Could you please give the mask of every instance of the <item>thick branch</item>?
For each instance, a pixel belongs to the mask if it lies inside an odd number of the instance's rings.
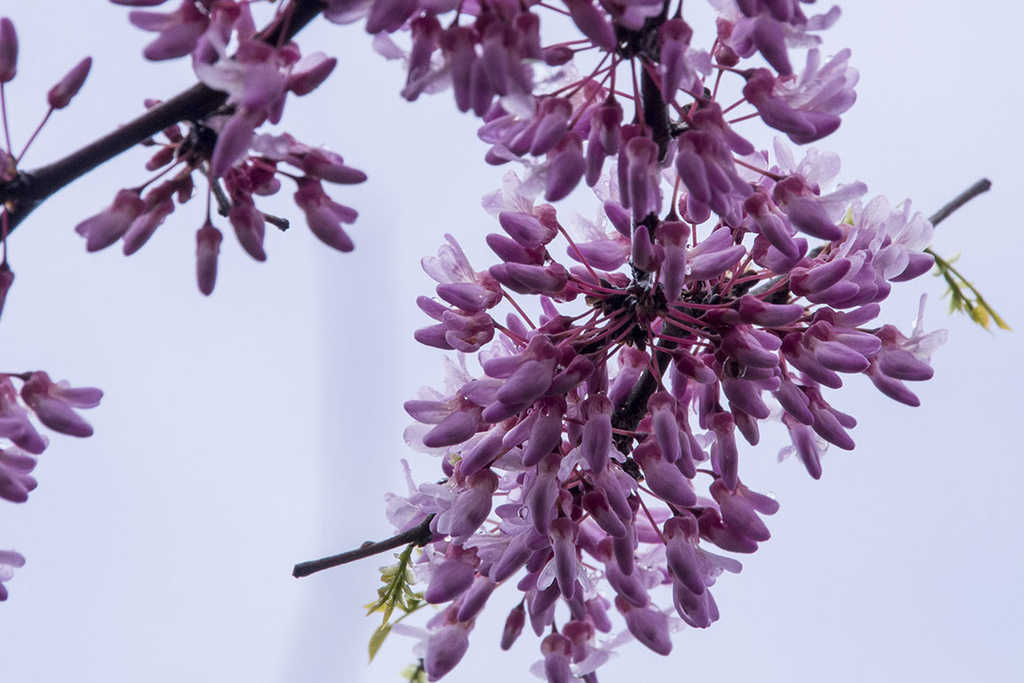
[[[345,564],[388,551],[405,545],[412,544],[423,546],[430,542],[433,537],[430,527],[434,514],[427,517],[416,527],[381,541],[364,543],[360,548],[316,560],[303,562],[296,565],[293,570],[293,577],[300,578],[324,570]]]
[[[677,342],[661,338],[654,347],[652,357],[658,368],[658,376],[654,374],[650,368],[644,370],[640,378],[626,398],[612,414],[612,425],[614,429],[633,432],[647,413],[648,399],[659,390],[657,377],[663,376],[671,360],[671,350],[677,348]],[[685,336],[686,333],[666,318],[663,323],[663,332],[670,336]],[[631,447],[632,437],[616,437],[616,444],[620,451],[627,455]]]
[[[200,119],[212,113],[226,101],[226,93],[213,90],[200,83],[177,95],[110,133],[53,163],[30,172],[21,173],[15,180],[5,185],[0,184],[0,204],[7,204],[9,213],[8,232],[13,231],[36,208],[49,197],[78,178],[138,144],[156,135],[164,129],[182,121]],[[261,33],[261,39],[270,44],[286,43],[326,8],[320,0],[294,0],[290,20],[283,15]]]

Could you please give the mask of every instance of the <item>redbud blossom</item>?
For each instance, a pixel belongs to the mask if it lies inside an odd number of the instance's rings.
[[[17,35],[13,24],[6,16],[0,19],[0,84],[11,81],[15,77],[17,70],[18,44]]]
[[[82,87],[87,77],[91,67],[92,61],[91,57],[86,57],[68,72],[61,81],[51,88],[47,96],[47,100],[50,107],[56,110],[66,107]]]
[[[16,503],[26,502],[29,493],[36,488],[37,484],[31,473],[36,464],[36,457],[17,448],[0,449],[0,498]]]
[[[354,249],[353,243],[341,226],[354,222],[357,216],[357,211],[333,201],[323,190],[321,182],[307,178],[299,181],[299,188],[294,196],[296,203],[305,213],[309,227],[316,237],[326,244],[340,251],[346,252]]]
[[[39,371],[30,374],[21,391],[21,397],[44,425],[55,431],[74,436],[83,437],[92,436],[93,428],[73,410],[98,406],[103,394],[101,390],[94,388],[73,388],[65,381],[53,383],[45,372]]]
[[[25,563],[25,558],[19,553],[12,551],[0,550],[0,601],[6,601],[9,595],[4,583],[13,577],[14,570],[23,567]]]
[[[208,221],[196,233],[196,267],[198,287],[201,293],[207,296],[212,293],[216,281],[218,257],[223,234]]]
[[[299,96],[309,94],[323,83],[333,70],[337,63],[337,58],[328,57],[321,52],[317,52],[302,58],[294,66],[287,79],[287,88]]]
[[[137,190],[119,190],[112,205],[101,213],[78,224],[74,230],[86,240],[87,251],[92,252],[100,250],[111,245],[123,236],[128,231],[133,221],[145,210],[145,204]]]

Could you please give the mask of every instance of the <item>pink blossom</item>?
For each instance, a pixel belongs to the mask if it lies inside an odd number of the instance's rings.
[[[68,72],[63,79],[50,89],[47,96],[48,105],[54,109],[62,109],[67,106],[83,85],[91,68],[92,61],[91,57],[86,57]]]
[[[86,239],[87,251],[92,252],[106,248],[125,235],[135,219],[141,215],[145,208],[145,204],[137,190],[119,190],[112,205],[99,214],[80,223],[75,227],[75,231]]]
[[[457,623],[445,627],[430,636],[426,643],[426,652],[424,658],[424,667],[431,681],[440,679],[452,670],[463,657],[468,648],[468,629],[461,624]]]
[[[17,35],[13,24],[9,18],[3,16],[0,20],[0,83],[10,82],[15,76],[17,72],[18,42]]]
[[[353,251],[354,244],[341,226],[354,222],[358,214],[355,210],[334,202],[324,191],[320,182],[311,178],[306,178],[299,181],[299,189],[294,195],[296,203],[305,213],[310,229],[316,237],[329,246],[343,252]]]
[[[3,375],[0,379],[0,437],[8,439],[20,448],[33,455],[40,455],[46,448],[48,443],[45,437],[39,434],[28,417],[29,413],[18,401],[18,393],[13,383],[9,377]]]
[[[12,578],[15,570],[24,566],[25,562],[25,558],[20,554],[14,551],[0,550],[0,601],[6,601],[9,594],[4,584]]]
[[[196,46],[198,40],[209,24],[208,16],[193,2],[185,0],[174,13],[160,13],[140,10],[131,12],[129,18],[132,24],[143,30],[160,33],[158,37],[145,48],[144,54],[147,59],[156,60],[174,59],[190,53]]]
[[[197,243],[196,252],[196,266],[198,286],[201,293],[208,296],[214,289],[217,273],[217,264],[222,237],[222,233],[208,221],[197,231],[196,238]]]
[[[37,487],[37,481],[30,475],[36,464],[36,457],[15,447],[14,448],[0,449],[0,498],[16,503],[26,502],[29,493]]]
[[[92,436],[93,428],[77,414],[74,409],[92,408],[98,405],[103,394],[101,390],[94,388],[73,388],[65,381],[54,383],[45,372],[39,371],[30,374],[21,391],[21,397],[44,425],[56,431],[73,436],[83,437]]]
[[[487,271],[478,273],[473,269],[460,245],[451,235],[444,235],[448,244],[439,249],[436,257],[424,257],[421,262],[424,271],[438,283],[437,292],[442,299],[471,315],[496,305],[502,298],[500,286]]]

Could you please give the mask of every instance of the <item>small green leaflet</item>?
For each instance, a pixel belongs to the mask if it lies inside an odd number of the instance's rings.
[[[936,275],[944,279],[948,287],[947,294],[950,298],[950,312],[959,311],[965,313],[975,322],[988,331],[992,331],[991,326],[993,322],[998,328],[1008,331],[1012,331],[1011,327],[1001,318],[970,281],[965,278],[952,264],[957,257],[946,260],[936,254],[932,249],[928,248],[924,251],[935,258]]]
[[[378,589],[378,598],[376,602],[366,605],[368,611],[367,616],[379,612],[383,613],[382,625],[376,629],[371,637],[368,648],[371,662],[390,633],[393,624],[397,623],[426,604],[421,593],[414,592],[410,586],[415,583],[415,579],[409,567],[413,550],[418,546],[413,542],[400,554],[394,555],[398,560],[397,564],[380,568],[383,586]],[[391,618],[396,608],[403,614],[392,623]]]
[[[418,664],[407,667],[402,673],[402,677],[410,683],[428,683],[428,678],[424,666],[422,658]]]

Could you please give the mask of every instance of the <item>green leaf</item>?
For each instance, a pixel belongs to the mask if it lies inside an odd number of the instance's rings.
[[[996,324],[999,328],[1005,331],[1012,331],[1012,328],[990,307],[986,307],[989,313]]]
[[[369,652],[369,659],[371,663],[387,637],[390,633],[391,629],[391,624],[386,623],[376,629],[370,639],[368,648]]]
[[[408,567],[411,560],[411,553],[416,544],[410,544],[402,553],[395,556],[399,560],[397,564],[380,568],[382,581],[385,585],[378,589],[378,600],[374,603],[366,605],[368,616],[376,612],[383,612],[383,623],[387,623],[391,616],[396,606],[400,607],[407,601],[410,596],[415,596],[409,585],[414,582],[414,577]]]

